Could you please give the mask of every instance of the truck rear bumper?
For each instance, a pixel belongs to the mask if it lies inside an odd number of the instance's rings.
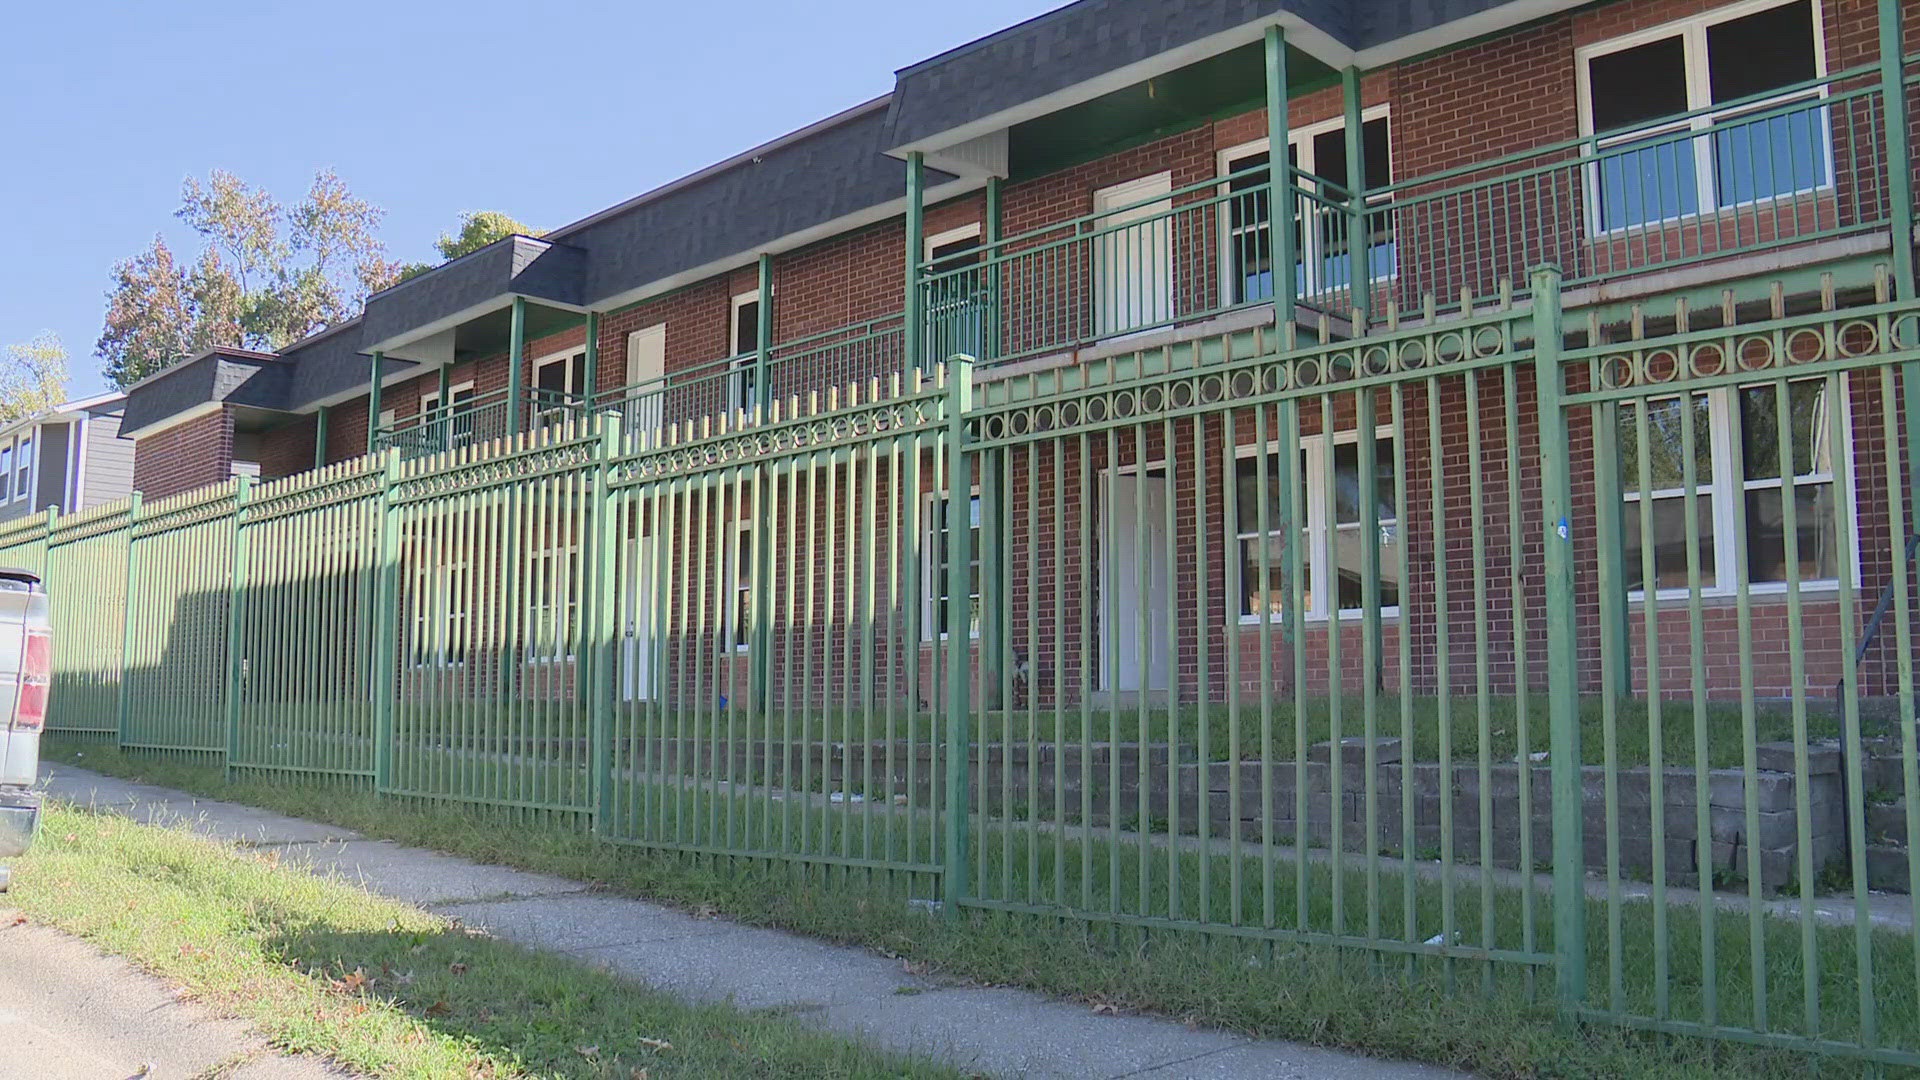
[[[17,789],[0,789],[0,859],[22,854],[27,850],[36,828],[40,807],[39,796],[31,791]]]

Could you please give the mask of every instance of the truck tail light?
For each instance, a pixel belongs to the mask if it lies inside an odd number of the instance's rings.
[[[18,700],[11,728],[17,731],[39,730],[45,723],[51,674],[51,635],[47,629],[30,629],[26,635],[21,667]]]

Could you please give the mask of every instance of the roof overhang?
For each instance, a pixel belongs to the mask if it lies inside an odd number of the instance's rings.
[[[448,364],[456,358],[458,328],[511,305],[516,297],[534,300],[546,307],[583,312],[587,253],[580,247],[516,234],[402,282],[370,297],[366,304],[361,349],[426,364]]]

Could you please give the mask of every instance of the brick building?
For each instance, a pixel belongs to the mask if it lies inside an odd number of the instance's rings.
[[[894,92],[543,236],[509,238],[371,297],[362,316],[272,355],[223,350],[193,358],[131,389],[124,429],[138,442],[136,485],[149,500],[254,472],[270,481],[376,452],[455,454],[568,417],[617,411],[633,445],[654,445],[887,393],[949,353],[969,354],[987,411],[1061,422],[1041,390],[1218,341],[1231,356],[1367,358],[1371,341],[1402,363],[1412,332],[1431,349],[1519,348],[1500,315],[1530,311],[1529,271],[1549,262],[1564,272],[1565,348],[1595,350],[1719,331],[1825,310],[1834,328],[1912,288],[1912,153],[1890,130],[1881,10],[1874,0],[1679,0],[1080,2],[899,71]],[[1125,437],[1069,435],[1009,447],[980,470],[980,540],[1006,583],[983,632],[1008,659],[983,673],[1053,702],[1144,692],[1213,700],[1276,686],[1509,692],[1538,682],[1545,586],[1536,529],[1542,447],[1532,371],[1516,366],[1372,394],[1327,393],[1288,421],[1265,405],[1203,418],[1137,397]],[[1852,371],[1646,398],[1614,417],[1571,413],[1567,432],[1577,521],[1625,520],[1616,582],[1579,577],[1583,661],[1626,662],[1633,685],[1671,695],[1689,688],[1782,698],[1839,680],[1861,628],[1842,616],[1895,572],[1888,466],[1906,436],[1884,424],[1879,372]],[[674,550],[671,566],[710,565],[697,600],[668,614],[676,634],[745,639],[752,564],[774,570],[767,597],[825,611],[793,565],[838,583],[857,572],[850,539],[812,521],[854,511],[808,493],[808,556],[758,550],[746,495],[701,504],[703,552]],[[858,597],[921,629],[918,661],[888,653],[883,668],[933,673],[944,540],[941,473],[877,465],[862,490],[911,521],[921,596],[893,580]],[[569,543],[541,564],[549,624],[588,575]],[[1305,648],[1275,645],[1297,550]],[[1897,664],[1883,647],[1860,669],[1870,692],[1889,693]],[[1624,598],[1621,649],[1602,645],[1608,587]],[[1747,453],[1765,424],[1784,418],[1772,466]],[[1690,595],[1646,626],[1646,573],[1660,594]],[[1291,169],[1276,183],[1268,170],[1274,131],[1285,131]],[[429,619],[431,576],[410,590],[414,626]],[[829,628],[811,649],[824,664],[847,639]],[[1743,674],[1730,646],[1745,627],[1755,668]],[[714,662],[738,694],[730,641]],[[460,634],[489,634],[468,611]]]

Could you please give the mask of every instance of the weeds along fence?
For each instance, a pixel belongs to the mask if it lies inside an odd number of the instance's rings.
[[[1920,306],[1878,287],[1789,310],[1785,300],[1637,309],[1613,326],[1563,315],[1556,272],[1541,271],[1515,301],[1385,314],[1379,331],[1349,342],[1256,325],[1081,364],[948,362],[935,373],[781,401],[763,415],[626,430],[618,409],[424,457],[392,453],[265,485],[249,482],[0,527],[0,559],[45,571],[57,618],[54,731],[222,761],[234,772],[359,783],[397,797],[510,808],[568,820],[614,843],[826,869],[842,886],[1092,925],[1368,955],[1372,972],[1541,1001],[1586,1020],[1920,1065],[1920,940],[1911,933],[1919,868],[1912,555]]]

